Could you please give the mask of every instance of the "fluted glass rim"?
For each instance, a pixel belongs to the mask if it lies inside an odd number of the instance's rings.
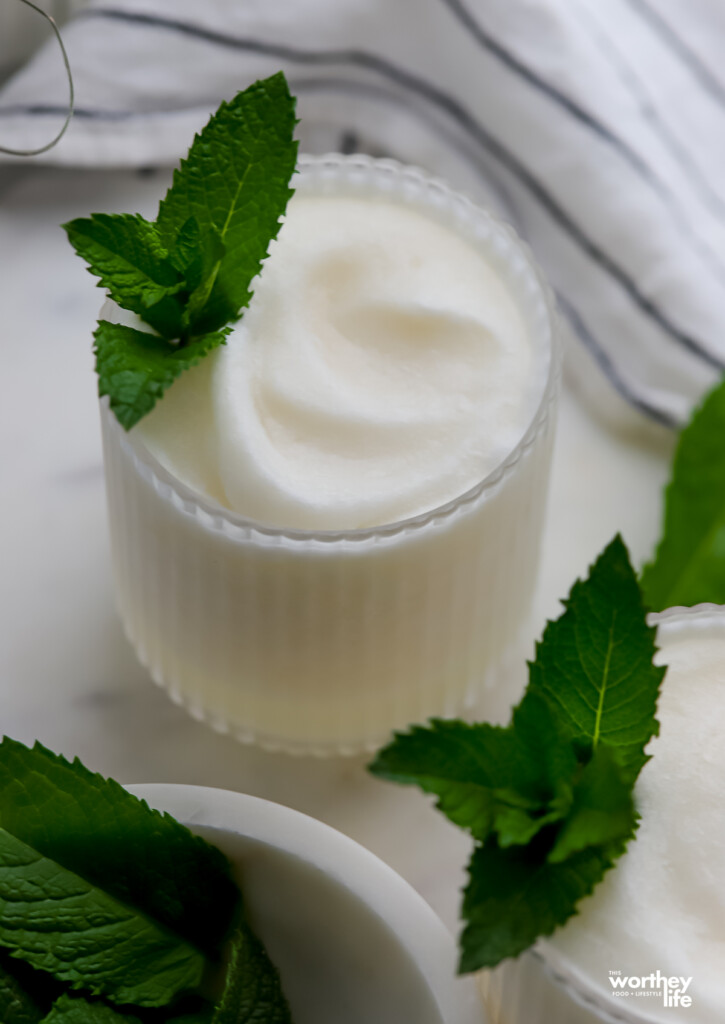
[[[549,976],[573,999],[581,1005],[599,1014],[606,1024],[660,1024],[661,1020],[623,1005],[612,1006],[600,990],[581,974],[566,955],[550,945],[545,939],[527,952],[536,958]],[[706,628],[713,624],[718,624],[725,628],[725,605],[705,602],[692,606],[676,606],[648,615],[648,623],[669,636],[674,636],[693,627]]]
[[[662,611],[653,613],[648,616],[649,624],[664,628],[667,633],[676,631],[689,625],[706,625],[714,621],[725,623],[725,604],[705,602],[692,606],[673,606]]]
[[[417,201],[419,208],[447,207],[475,223],[481,234],[476,236],[482,248],[488,242],[488,253],[500,266],[503,261],[522,278],[532,299],[531,319],[537,319],[543,330],[534,341],[547,355],[546,378],[526,429],[514,448],[483,478],[460,495],[426,512],[387,524],[353,529],[315,530],[268,526],[224,506],[188,486],[163,466],[139,436],[126,432],[111,411],[108,398],[101,399],[101,413],[108,428],[139,470],[182,511],[201,514],[208,524],[240,539],[296,544],[314,542],[330,545],[349,542],[368,542],[420,531],[431,525],[448,521],[461,510],[496,492],[544,431],[557,395],[561,377],[562,347],[554,295],[528,245],[519,237],[511,226],[439,178],[416,166],[403,164],[391,158],[376,158],[361,154],[348,155],[330,153],[320,156],[300,155],[296,174],[339,182],[357,188],[362,184],[375,185],[380,195],[402,197],[391,190],[391,185],[408,186],[427,192],[427,202]]]

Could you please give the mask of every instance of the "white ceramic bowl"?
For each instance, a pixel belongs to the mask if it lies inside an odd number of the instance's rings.
[[[204,787],[160,784],[128,786],[130,791],[161,811],[166,811],[218,846],[229,858],[238,877],[250,919],[279,969],[296,1024],[487,1024],[474,982],[455,978],[456,953],[454,939],[422,897],[395,872],[363,847],[322,823],[289,808],[246,795]]]

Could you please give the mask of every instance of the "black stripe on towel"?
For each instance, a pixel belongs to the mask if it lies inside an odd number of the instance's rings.
[[[703,88],[721,103],[725,103],[725,86],[669,22],[645,0],[626,0],[680,58]]]
[[[686,213],[681,212],[681,205],[677,196],[670,187],[644,159],[604,123],[566,94],[536,73],[491,35],[471,13],[462,0],[441,0],[483,48],[495,56],[507,67],[535,89],[548,97],[580,123],[592,130],[602,141],[608,144],[622,156],[656,192],[668,208],[681,232],[688,237],[694,248],[717,276],[722,277],[723,269],[720,254],[692,232]]]
[[[559,307],[568,320],[574,333],[590,354],[611,386],[624,400],[655,421],[669,427],[677,426],[674,420],[659,409],[640,398],[623,377],[615,363],[586,325],[579,311],[559,292],[557,296]],[[403,103],[403,98],[383,87],[340,78],[324,79],[313,78],[295,81],[294,88],[297,93],[332,90],[339,92],[363,93],[383,100],[388,103],[394,102]],[[130,111],[107,111],[85,108],[76,108],[75,116],[84,120],[116,121],[143,116],[156,116],[170,112],[166,110],[145,111],[143,115]],[[27,105],[1,108],[0,115],[65,115],[66,107],[49,105]],[[502,201],[510,208],[511,202],[500,181],[491,181],[490,167],[485,167],[485,177],[494,189],[501,192]],[[446,133],[447,144],[460,148],[450,133]],[[439,131],[441,127],[425,117],[426,124],[434,130]],[[472,154],[466,150],[461,150],[462,154],[470,159]],[[405,105],[409,113],[420,113]]]
[[[725,201],[715,190],[692,156],[688,144],[680,140],[664,119],[648,94],[638,70],[631,64],[616,45],[615,39],[598,26],[590,14],[574,3],[580,23],[590,31],[614,72],[636,100],[641,115],[691,181],[698,192],[701,200],[711,213],[721,219],[725,216]]]
[[[461,0],[440,0],[451,11],[483,48],[489,51],[510,69],[525,80],[538,91],[544,94],[620,152],[630,164],[638,169],[644,176],[654,181],[655,177],[650,167],[625,141],[620,138],[607,126],[565,93],[541,77],[486,31]]]
[[[679,428],[680,424],[670,415],[641,397],[622,375],[613,360],[589,329],[580,313],[561,293],[557,291],[557,301],[560,308],[578,339],[584,346],[612,387],[624,400],[649,418],[668,428]]]
[[[569,235],[595,263],[615,280],[643,313],[651,319],[674,341],[714,368],[725,371],[725,362],[713,353],[698,339],[676,325],[639,287],[629,274],[584,231],[546,188],[520,160],[480,124],[462,104],[433,84],[375,54],[355,49],[312,51],[259,39],[235,37],[189,23],[156,15],[105,8],[95,8],[81,12],[75,19],[96,17],[173,31],[225,47],[310,65],[350,65],[374,72],[424,98],[447,114],[484,149],[492,154],[542,206],[563,231]]]

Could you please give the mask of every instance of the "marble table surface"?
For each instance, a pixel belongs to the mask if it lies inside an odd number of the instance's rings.
[[[28,743],[35,739],[123,782],[181,782],[227,788],[266,797],[316,816],[366,845],[406,877],[454,930],[457,925],[457,906],[467,848],[466,839],[437,815],[422,796],[367,777],[361,760],[322,761],[273,755],[240,745],[189,718],[152,684],[125,640],[114,607],[110,571],[100,439],[90,334],[102,296],[68,245],[58,224],[94,210],[137,210],[149,216],[166,185],[167,172],[81,172],[6,164],[0,172],[0,475],[2,522],[0,533],[0,731]],[[659,528],[661,488],[667,474],[672,438],[633,429],[619,434],[593,418],[567,386],[561,406],[536,614],[537,635],[547,616],[557,615],[558,600],[617,530],[622,532],[637,563],[648,556]]]

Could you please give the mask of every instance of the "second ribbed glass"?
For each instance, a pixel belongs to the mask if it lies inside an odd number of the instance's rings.
[[[493,970],[482,971],[479,978],[489,1024],[657,1024],[670,1019],[675,1022],[688,1021],[688,1009],[664,1006],[660,987],[646,986],[647,975],[652,974],[652,947],[647,949],[647,959],[627,963],[625,952],[590,924],[589,899],[583,899],[577,909],[578,935],[562,945],[556,937],[566,932],[567,924],[551,938],[541,938],[534,947],[515,959],[506,960]],[[676,607],[649,616],[649,625],[657,627],[658,664],[672,665],[673,644],[684,639],[693,643],[695,649],[709,637],[725,638],[725,606],[703,604],[688,608]],[[693,979],[691,1012],[700,1020],[716,1021],[709,1015],[717,998],[714,983],[719,974],[707,975],[721,966],[714,956],[709,964],[702,964],[703,977]],[[684,922],[715,948],[720,936],[712,934],[712,928],[681,895],[676,903],[664,890],[660,896],[671,898],[667,907],[677,906]],[[696,871],[686,863],[677,864],[675,853],[664,844],[656,850],[658,863],[651,866],[656,877],[675,880],[679,870]],[[642,986],[616,988],[608,981],[620,965],[643,979]],[[659,899],[654,899],[645,922],[650,921],[653,941],[658,935],[658,915],[663,914]],[[668,823],[673,838],[685,830],[674,812]],[[668,967],[662,964],[662,973],[668,977],[693,967],[673,969],[671,958]],[[680,666],[678,685],[689,686],[691,676]],[[698,983],[707,984],[710,1010],[704,1007],[704,994],[697,991]],[[592,949],[598,950],[600,960],[596,974],[591,973]],[[704,830],[708,829],[712,807],[702,808]],[[677,728],[677,722],[663,720],[662,734]],[[682,945],[682,962],[692,964],[692,956]],[[629,892],[637,882],[637,875],[631,876],[627,887],[619,891]],[[702,770],[716,770],[703,753]],[[695,659],[689,670],[696,679],[699,665]],[[669,935],[677,934],[677,921],[669,923]],[[655,874],[663,863],[670,866],[667,874]],[[627,853],[613,872],[624,871]],[[637,940],[632,937],[630,953],[637,948]],[[654,751],[652,764],[658,765],[658,753]],[[724,675],[725,666],[719,666],[720,676]],[[643,924],[639,919],[635,926],[641,930]],[[692,800],[697,801],[699,793],[692,793]],[[641,907],[631,910],[641,915]],[[621,931],[627,931],[626,918]]]
[[[387,161],[333,156],[303,160],[295,187],[306,194],[371,194],[413,205],[463,234],[493,262],[514,296],[532,338],[542,378],[528,428],[520,442],[496,470],[460,498],[414,519],[373,529],[315,532],[266,528],[199,496],[165,471],[134,432],[125,435],[104,401],[102,419],[113,562],[120,613],[132,644],[155,680],[194,715],[241,739],[292,752],[349,753],[375,748],[395,729],[434,716],[458,715],[474,705],[500,714],[502,671],[527,629],[545,505],[559,373],[558,343],[549,291],[512,230],[423,172]]]

